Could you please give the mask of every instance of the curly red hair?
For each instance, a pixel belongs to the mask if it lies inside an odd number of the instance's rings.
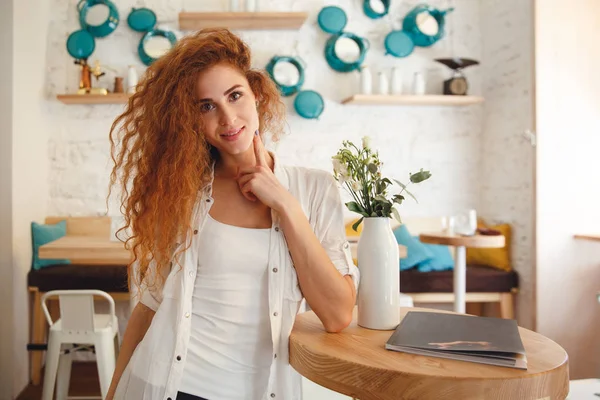
[[[262,134],[267,132],[275,142],[283,130],[285,109],[276,86],[264,71],[251,69],[251,50],[241,39],[226,29],[206,29],[181,39],[168,53],[157,60],[147,69],[122,114],[114,122],[110,131],[111,155],[114,165],[110,178],[109,197],[113,186],[117,183],[121,190],[120,205],[125,224],[119,231],[128,230],[133,233],[126,241],[134,256],[129,266],[129,284],[132,285],[132,277],[139,275],[136,285],[143,281],[150,287],[163,284],[172,259],[176,241],[188,235],[192,228],[192,215],[199,191],[209,182],[214,155],[202,132],[202,123],[196,96],[198,75],[215,64],[226,63],[238,69],[247,79],[250,87],[257,99],[259,120]],[[157,274],[147,274],[151,261],[156,262]],[[136,263],[136,271],[131,270]],[[152,276],[159,279],[147,279]]]

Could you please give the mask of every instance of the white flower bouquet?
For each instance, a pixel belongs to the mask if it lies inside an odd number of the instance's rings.
[[[388,189],[392,184],[391,180],[382,176],[381,171],[382,164],[379,158],[378,152],[371,149],[369,137],[363,137],[361,149],[350,141],[343,141],[342,147],[332,159],[334,177],[350,194],[354,200],[345,204],[350,211],[363,215],[352,227],[356,231],[364,217],[393,217],[401,223],[401,218],[395,206],[403,203],[406,194],[417,201],[416,197],[406,189],[408,185],[423,182],[431,177],[431,173],[421,168],[419,172],[409,175],[409,184],[404,184],[396,179],[392,179],[401,189],[398,194],[388,195]]]

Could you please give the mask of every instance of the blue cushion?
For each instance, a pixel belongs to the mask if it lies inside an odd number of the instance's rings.
[[[37,270],[50,265],[65,264],[70,264],[70,260],[58,259],[39,259],[39,247],[50,242],[65,236],[66,234],[66,221],[62,221],[53,225],[49,225],[39,224],[35,222],[31,222],[32,246],[33,254],[32,269]]]
[[[413,268],[426,261],[433,258],[433,253],[422,243],[411,235],[405,225],[400,225],[393,230],[394,235],[398,243],[405,246],[407,249],[407,257],[400,260],[400,270],[405,270]]]
[[[420,263],[417,266],[417,270],[420,272],[443,271],[448,270],[452,270],[454,267],[454,261],[450,252],[449,247],[445,245],[431,244],[421,242],[433,255],[433,257]],[[415,237],[416,240],[419,240],[418,237]]]

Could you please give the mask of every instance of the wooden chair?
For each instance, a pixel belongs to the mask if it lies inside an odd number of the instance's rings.
[[[28,275],[28,289],[30,296],[30,344],[27,348],[31,351],[30,372],[32,384],[38,386],[41,382],[41,376],[43,352],[46,348],[46,339],[48,328],[42,309],[41,299],[44,294],[52,290],[95,289],[105,291],[116,301],[130,301],[130,296],[127,285],[127,270],[126,265],[107,265],[91,257],[87,259],[72,259],[70,264],[48,266],[36,271],[32,269]],[[45,224],[55,224],[63,220],[67,221],[66,236],[88,236],[105,238],[109,241],[111,230],[111,217],[66,217],[52,216],[45,219]],[[53,301],[49,304],[51,314],[57,315],[57,303]]]
[[[514,297],[518,292],[518,274],[514,271],[507,272],[484,266],[467,265],[467,274],[466,313],[483,316],[483,304],[490,303],[496,305],[500,318],[514,319]],[[453,271],[418,272],[414,269],[400,272],[400,280],[401,292],[411,296],[415,304],[441,304],[454,302],[453,283]],[[441,218],[404,218],[404,223],[412,236],[416,236],[424,232],[433,232],[442,230]],[[353,247],[353,255],[356,260],[356,240],[350,240]],[[391,219],[392,229],[398,226],[397,220]],[[451,246],[451,252],[454,258],[454,252]]]

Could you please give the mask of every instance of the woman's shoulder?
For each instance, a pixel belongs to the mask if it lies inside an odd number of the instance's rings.
[[[283,166],[284,171],[285,170],[289,180],[290,186],[302,186],[306,188],[317,189],[327,189],[336,184],[332,173],[321,169],[297,166]]]

